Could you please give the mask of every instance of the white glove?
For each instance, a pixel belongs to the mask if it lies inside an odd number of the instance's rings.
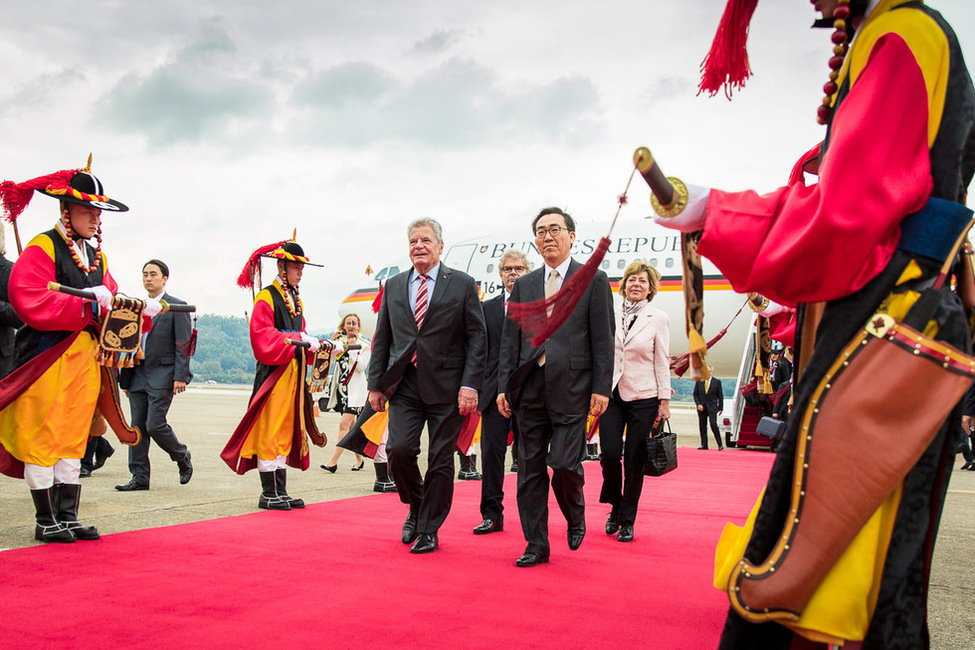
[[[664,217],[654,214],[653,219],[657,224],[686,233],[698,231],[703,229],[706,221],[706,210],[711,189],[687,184],[688,198],[687,204],[681,213],[673,217]]]
[[[317,352],[321,346],[321,342],[316,338],[309,335],[305,333],[301,333],[301,340],[309,344],[310,350],[313,352]]]
[[[143,315],[151,318],[158,314],[162,311],[162,306],[160,302],[153,298],[147,298],[144,302]]]
[[[95,295],[98,304],[107,311],[111,311],[114,296],[110,290],[103,285],[98,285],[90,288],[88,290]]]
[[[788,312],[793,310],[777,303],[773,301],[769,300],[768,305],[763,311],[759,312],[760,315],[766,317],[770,317],[783,312]]]

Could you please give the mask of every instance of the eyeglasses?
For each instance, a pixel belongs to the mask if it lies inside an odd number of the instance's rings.
[[[547,228],[539,228],[535,230],[535,234],[536,238],[544,238],[547,234],[551,234],[554,238],[558,236],[564,231],[568,231],[568,229],[562,226],[556,226],[558,225]]]
[[[504,266],[499,270],[503,273],[507,274],[515,272],[523,272],[528,269],[524,266]]]

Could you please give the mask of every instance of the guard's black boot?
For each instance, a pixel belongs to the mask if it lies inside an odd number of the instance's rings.
[[[35,506],[36,516],[35,539],[44,542],[71,543],[75,541],[75,535],[56,520],[52,500],[52,488],[36,490],[31,490],[31,495]]]
[[[98,540],[100,535],[94,526],[83,526],[78,520],[77,516],[80,503],[80,496],[81,486],[77,484],[60,484],[53,488],[54,499],[52,499],[56,512],[56,518],[62,526],[72,532],[77,540]]]
[[[375,462],[374,464],[376,475],[376,479],[373,490],[378,493],[395,492],[396,490],[396,484],[390,479],[388,471],[388,464],[386,463]]]
[[[586,453],[585,460],[590,461],[599,460],[600,457],[598,452],[598,448],[596,443],[588,443],[586,446]]]
[[[293,498],[288,495],[286,488],[286,474],[287,470],[284,468],[278,468],[275,472],[277,492],[280,497],[285,500],[292,509],[297,509],[304,508],[305,504],[303,500],[298,498]]]
[[[276,486],[276,472],[259,472],[262,488],[262,493],[259,499],[258,507],[262,509],[283,510],[290,510],[291,507],[288,501],[279,495]]]
[[[481,476],[476,470],[475,460],[477,456],[473,455],[469,456],[458,453],[460,457],[460,469],[458,475],[458,480],[481,480]]]

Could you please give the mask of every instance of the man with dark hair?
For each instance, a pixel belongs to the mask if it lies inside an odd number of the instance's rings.
[[[510,318],[505,321],[500,358],[498,407],[503,416],[514,414],[519,430],[517,499],[522,527],[528,545],[515,564],[525,568],[549,561],[550,553],[548,539],[548,466],[552,467],[552,489],[568,524],[567,539],[570,550],[578,550],[585,534],[584,473],[582,463],[585,450],[587,414],[600,415],[608,404],[613,376],[615,320],[610,286],[606,274],[598,270],[569,317],[540,347],[533,346],[528,335]],[[511,291],[511,302],[533,302],[554,295],[583,266],[569,257],[575,237],[575,225],[571,216],[558,208],[545,208],[532,222],[536,245],[544,260],[544,266],[516,280]]]
[[[180,484],[187,485],[193,474],[190,453],[185,444],[181,443],[166,418],[174,396],[184,392],[192,377],[189,360],[184,348],[191,336],[192,328],[189,312],[175,313],[167,311],[154,317],[152,329],[144,338],[144,358],[141,363],[131,368],[125,368],[119,374],[119,384],[125,390],[129,400],[132,425],[138,427],[144,434],[138,444],[129,448],[129,470],[133,477],[128,483],[116,486],[117,490],[125,492],[148,490],[150,483],[150,466],[149,457],[150,437],[178,466]],[[166,293],[165,288],[169,275],[168,265],[154,258],[143,266],[143,284],[150,298],[163,300],[170,304],[185,304],[185,302]]]
[[[722,413],[724,400],[722,386],[720,380],[709,375],[708,379],[695,381],[693,392],[693,397],[697,411],[699,424],[700,444],[699,450],[708,450],[708,427],[709,423],[717,445],[718,450],[724,450],[717,421],[717,416]],[[713,368],[709,365],[709,371]]]

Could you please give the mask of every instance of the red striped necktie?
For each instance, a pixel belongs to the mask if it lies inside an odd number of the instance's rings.
[[[427,281],[430,277],[425,274],[420,274],[420,284],[417,291],[415,310],[415,319],[418,331],[422,326],[427,309]],[[411,361],[415,367],[418,354],[414,350]]]

